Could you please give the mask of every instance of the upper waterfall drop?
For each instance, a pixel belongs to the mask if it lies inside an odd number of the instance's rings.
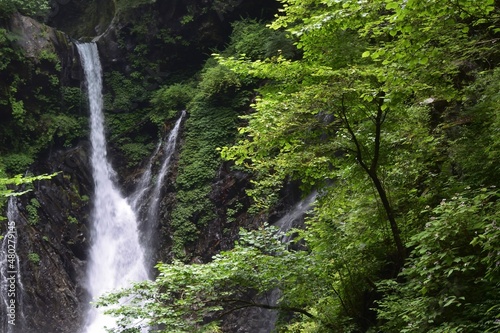
[[[93,300],[108,291],[127,286],[132,282],[146,280],[148,276],[145,261],[144,248],[140,245],[137,215],[129,203],[122,195],[111,178],[115,172],[107,159],[106,138],[105,140],[102,89],[102,71],[96,43],[83,43],[77,45],[85,75],[87,85],[90,114],[91,163],[95,188],[94,192],[91,233],[91,244],[87,274],[87,289]],[[94,309],[90,309],[87,315],[85,333],[96,333],[105,332],[105,327],[114,327],[114,321],[112,317],[106,316]]]

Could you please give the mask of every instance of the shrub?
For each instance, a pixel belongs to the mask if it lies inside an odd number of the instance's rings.
[[[38,265],[39,264],[41,260],[39,255],[36,253],[32,252],[28,254],[28,260],[32,263],[36,265]]]

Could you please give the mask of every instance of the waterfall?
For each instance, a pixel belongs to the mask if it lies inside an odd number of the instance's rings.
[[[147,248],[145,249],[148,267],[153,267],[155,262],[155,254],[159,240],[158,225],[159,204],[161,199],[161,191],[164,179],[170,168],[171,161],[175,151],[182,121],[187,111],[183,111],[165,141],[165,145],[162,152],[163,160],[155,181],[152,185],[153,173],[153,166],[164,140],[160,140],[151,156],[143,173],[134,191],[130,196],[129,201],[134,211],[141,213],[142,220],[141,227],[141,238],[144,244],[148,244]]]
[[[164,150],[164,159],[159,173],[156,181],[155,186],[151,195],[151,199],[150,206],[148,210],[148,221],[157,221],[158,208],[160,199],[161,189],[163,182],[164,178],[169,170],[171,159],[175,151],[177,139],[180,127],[181,122],[186,112],[182,110],[182,113],[168,137]]]
[[[2,241],[0,256],[0,276],[1,280],[0,285],[1,314],[2,332],[7,333],[21,332],[24,320],[23,307],[23,299],[24,287],[22,283],[20,262],[17,252],[17,245],[18,237],[16,225],[18,221],[19,215],[15,197],[11,196],[8,201],[7,214],[7,230]]]
[[[129,199],[129,201],[134,211],[139,212],[143,208],[144,204],[144,199],[148,191],[152,177],[152,167],[155,159],[162,145],[162,141],[160,140],[157,145],[154,151],[149,160],[144,172],[139,180],[135,190]]]
[[[148,221],[157,221],[157,213],[160,199],[161,189],[164,178],[169,171],[171,159],[175,151],[181,123],[186,113],[185,111],[182,111],[181,115],[170,132],[167,139],[163,152],[163,161],[152,192],[149,197],[150,199],[150,205],[147,213]],[[152,179],[152,165],[162,145],[162,141],[160,141],[150,159],[144,173],[141,177],[135,190],[130,199],[131,204],[135,211],[139,211],[142,207]]]
[[[287,243],[294,237],[285,234],[293,228],[298,227],[303,221],[306,214],[310,210],[314,203],[318,194],[315,191],[296,204],[283,216],[277,221],[273,225],[278,228],[283,235],[280,242]],[[274,331],[276,322],[278,318],[278,314],[277,310],[271,310],[259,308],[250,309],[244,317],[244,322],[237,331],[237,333],[245,333],[249,332],[256,333],[268,333]],[[276,305],[281,295],[281,291],[277,288],[268,292],[258,300],[258,303],[267,303],[272,306]]]
[[[91,243],[87,273],[87,289],[90,295],[94,300],[105,292],[127,286],[132,282],[148,279],[145,263],[144,252],[139,240],[138,221],[135,213],[128,201],[121,194],[113,180],[115,172],[106,157],[107,153],[104,129],[104,121],[102,91],[102,72],[96,43],[85,43],[77,45],[85,75],[87,84],[90,114],[91,163],[95,187],[93,201]],[[90,333],[96,333],[105,332],[105,327],[114,327],[114,321],[112,317],[106,316],[95,309],[90,309],[87,314],[85,332]]]
[[[161,167],[157,176],[155,184],[149,198],[150,198],[144,231],[144,236],[148,241],[149,246],[146,253],[148,254],[149,262],[150,266],[153,266],[156,258],[155,254],[159,241],[158,225],[159,205],[161,197],[161,191],[164,179],[170,168],[170,164],[175,151],[178,136],[181,123],[186,113],[185,111],[182,111],[181,115],[176,122],[167,139],[163,152],[163,161]]]
[[[286,235],[286,233],[293,228],[298,226],[298,224],[302,222],[304,217],[307,212],[312,206],[317,197],[317,193],[318,192],[314,191],[305,198],[293,206],[291,210],[282,217],[276,222],[275,221],[274,226],[278,227],[283,234],[282,241],[283,243],[287,243],[293,238],[289,235]]]

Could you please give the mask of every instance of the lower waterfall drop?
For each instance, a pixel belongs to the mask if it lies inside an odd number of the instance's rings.
[[[277,227],[282,234],[281,241],[283,243],[290,243],[293,237],[294,236],[286,234],[293,229],[301,226],[307,214],[314,205],[318,194],[315,190],[305,198],[297,203],[283,216],[272,225]],[[269,333],[274,331],[278,318],[278,314],[276,310],[261,309],[257,308],[249,311],[249,318],[246,318],[246,322],[236,333]],[[281,296],[281,292],[278,288],[270,291],[265,295],[259,301],[263,303],[267,303],[272,306],[275,306]]]
[[[147,269],[145,263],[144,248],[140,245],[137,215],[129,203],[122,195],[112,179],[115,173],[106,157],[107,153],[104,129],[104,122],[102,88],[102,72],[96,43],[83,43],[77,45],[87,84],[90,113],[90,137],[92,146],[91,157],[91,163],[95,187],[93,201],[91,243],[87,273],[87,289],[91,298],[95,299],[104,293],[119,288],[128,286],[133,282],[142,281],[148,279]],[[101,313],[96,309],[92,308],[87,312],[84,333],[105,333],[105,327],[112,328],[115,324],[114,319]]]

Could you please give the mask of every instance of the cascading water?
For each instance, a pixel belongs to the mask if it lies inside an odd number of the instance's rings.
[[[112,179],[115,173],[107,159],[107,153],[104,129],[104,121],[102,91],[102,72],[96,43],[85,43],[77,45],[87,84],[90,113],[90,127],[91,131],[90,135],[92,147],[91,158],[95,188],[93,202],[91,242],[87,275],[87,288],[90,296],[94,299],[106,292],[122,287],[128,286],[131,282],[144,280],[148,278],[147,269],[145,265],[144,250],[139,241],[139,236],[137,218],[133,209],[117,188]],[[90,309],[87,314],[85,332],[90,333],[96,333],[105,332],[105,327],[114,327],[114,321],[111,317],[106,316],[94,309]]]
[[[0,304],[2,319],[2,332],[7,333],[21,332],[24,321],[23,304],[23,299],[24,287],[22,283],[21,270],[19,259],[17,252],[17,240],[18,242],[17,227],[19,212],[16,203],[15,197],[10,197],[8,202],[7,213],[8,222],[7,223],[7,230],[2,242],[0,256],[0,294],[1,304]]]
[[[148,211],[148,220],[154,222],[158,220],[158,217],[157,217],[161,191],[161,187],[163,183],[164,178],[169,170],[172,157],[175,151],[177,139],[179,133],[180,125],[184,116],[186,112],[182,110],[182,113],[168,137],[164,150],[164,159],[159,173],[156,180],[155,186],[152,193],[150,197],[150,205]]]
[[[153,177],[153,164],[159,152],[163,142],[159,142],[155,150],[149,160],[144,172],[139,180],[135,190],[128,199],[135,212],[139,212],[143,220],[141,224],[141,238],[149,246],[145,249],[148,267],[153,267],[155,261],[155,254],[159,239],[158,240],[159,233],[157,233],[159,204],[161,197],[161,190],[164,179],[170,168],[172,157],[175,152],[177,141],[180,131],[180,126],[187,111],[183,111],[168,136],[163,151],[163,161],[156,177],[155,183],[151,184]]]
[[[318,192],[314,191],[305,198],[292,207],[293,208],[276,222],[275,221],[274,226],[278,227],[284,235],[281,242],[286,243],[290,241],[292,237],[286,234],[288,231],[297,226],[298,223],[302,222],[304,217],[307,212],[312,206],[317,197],[317,193]]]
[[[134,211],[139,212],[143,208],[145,201],[145,197],[148,191],[152,177],[152,167],[155,159],[162,145],[162,141],[160,140],[157,145],[154,151],[149,160],[144,172],[139,180],[134,193],[130,196],[129,201]]]
[[[155,184],[149,198],[149,205],[143,230],[144,238],[148,240],[149,247],[146,250],[148,261],[147,263],[152,267],[154,264],[156,258],[155,253],[159,242],[158,223],[159,206],[161,194],[161,190],[164,179],[170,168],[172,157],[175,151],[176,145],[181,123],[184,117],[186,112],[183,110],[181,115],[177,121],[174,127],[171,131],[166,142],[163,153],[163,162],[157,176]]]
[[[298,227],[303,220],[308,211],[310,210],[315,201],[317,196],[317,192],[313,192],[304,199],[293,206],[292,209],[272,225],[278,228],[283,235],[281,238],[281,242],[286,243],[290,242],[292,236],[285,234],[293,228]],[[273,332],[276,322],[278,318],[278,314],[276,310],[270,310],[257,308],[250,310],[245,322],[237,332],[245,333],[249,332],[256,333],[266,333]],[[278,289],[274,289],[263,296],[258,302],[261,303],[267,303],[270,305],[275,306],[281,296],[281,291]]]
[[[160,198],[162,184],[165,177],[169,170],[172,157],[175,151],[181,123],[186,113],[185,111],[182,111],[181,115],[176,122],[167,139],[166,142],[163,153],[163,162],[157,177],[152,193],[149,194],[150,202],[147,214],[148,219],[146,220],[156,223],[157,219],[157,214]],[[145,171],[141,177],[135,190],[130,199],[131,204],[135,211],[139,211],[142,207],[145,201],[145,197],[148,191],[150,183],[152,179],[152,166],[155,158],[161,148],[162,142],[160,141],[149,161]]]

